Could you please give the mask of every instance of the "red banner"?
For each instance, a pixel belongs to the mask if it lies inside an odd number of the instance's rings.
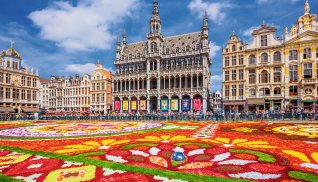
[[[115,101],[114,106],[114,110],[116,111],[120,111],[121,110],[121,106],[120,101]]]
[[[195,111],[201,111],[202,109],[202,104],[201,99],[195,99],[193,100],[194,104],[194,107]]]

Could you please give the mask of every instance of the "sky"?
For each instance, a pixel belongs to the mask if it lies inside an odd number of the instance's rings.
[[[39,68],[40,78],[48,78],[52,75],[59,76],[68,76],[79,74],[91,73],[98,59],[107,70],[114,70],[116,36],[120,36],[127,31],[127,42],[131,43],[146,40],[146,35],[149,30],[149,20],[151,16],[153,0],[34,0],[30,1],[22,0],[0,0],[1,4],[0,9],[0,50],[6,50],[10,45],[10,40],[14,41],[14,48],[19,52],[23,59],[23,66],[28,67]],[[164,36],[169,36],[193,32],[201,30],[203,14],[206,10],[209,18],[209,37],[210,41],[212,66],[211,87],[212,91],[220,90],[222,83],[222,48],[226,43],[233,31],[243,40],[248,42],[252,41],[251,32],[264,22],[269,25],[277,26],[277,36],[282,37],[285,27],[291,27],[303,13],[304,0],[158,0],[160,14],[162,21],[162,29]],[[311,12],[316,14],[318,10],[318,1],[310,0]]]

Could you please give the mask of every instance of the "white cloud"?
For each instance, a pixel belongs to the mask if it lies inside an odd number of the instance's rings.
[[[243,31],[243,36],[248,37],[250,37],[251,36],[253,31],[260,28],[260,26],[253,26]]]
[[[211,58],[214,58],[218,53],[221,49],[221,46],[216,45],[216,43],[214,42],[210,42],[209,47],[210,45],[210,54]]]
[[[194,13],[198,15],[198,17],[202,18],[204,14],[204,13],[206,10],[210,20],[211,19],[214,22],[218,24],[221,24],[222,20],[224,20],[226,16],[226,13],[223,11],[227,8],[233,7],[230,3],[222,2],[205,2],[202,0],[192,0],[188,6],[189,9]]]
[[[68,73],[77,74],[83,75],[84,74],[92,74],[95,69],[95,64],[91,63],[86,63],[88,64],[73,64],[67,65],[63,71]]]
[[[222,75],[212,75],[211,78],[212,81],[222,81]]]
[[[68,2],[62,1],[55,2],[47,8],[42,10],[32,12],[29,16],[33,23],[40,28],[40,34],[41,38],[47,40],[55,42],[58,45],[69,50],[88,50],[99,49],[101,50],[110,49],[115,36],[111,33],[111,28],[119,22],[125,17],[132,15],[132,13],[138,6],[138,0],[81,0],[74,6]]]
[[[263,4],[272,2],[276,2],[273,0],[257,0],[258,5],[259,4]],[[295,3],[301,1],[299,0],[286,0],[292,3]]]

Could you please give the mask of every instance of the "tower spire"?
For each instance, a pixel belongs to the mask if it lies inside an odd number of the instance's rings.
[[[204,15],[203,22],[203,27],[208,27],[208,15],[206,10]]]
[[[126,35],[126,31],[124,31],[123,36],[123,44],[127,44],[127,40],[126,37],[127,39]]]
[[[307,0],[305,0],[304,7],[304,14],[307,15],[310,13],[310,8],[309,1]]]

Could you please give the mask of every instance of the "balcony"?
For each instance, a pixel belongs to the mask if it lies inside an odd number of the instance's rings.
[[[301,82],[303,85],[313,84],[317,83],[317,79],[315,78],[303,78]]]

